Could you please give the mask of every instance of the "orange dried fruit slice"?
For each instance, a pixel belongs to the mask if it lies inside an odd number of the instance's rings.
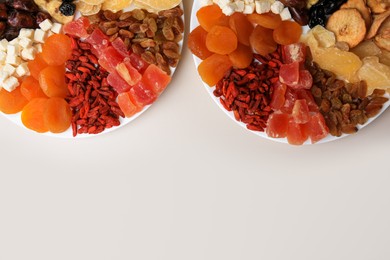
[[[61,97],[65,98],[68,94],[68,90],[67,86],[65,82],[65,69],[64,65],[60,66],[50,66],[41,71],[40,75],[39,76],[39,82],[42,89],[45,94],[49,97]]]
[[[222,79],[226,72],[231,68],[232,64],[232,63],[227,55],[213,54],[202,62],[198,67],[198,72],[201,77],[203,81],[211,87],[217,84],[218,81]]]
[[[211,28],[206,38],[206,45],[209,51],[219,54],[224,55],[224,54],[228,54],[234,51],[237,47],[238,42],[237,37],[233,30],[228,27],[224,26],[216,25]]]
[[[273,37],[276,43],[283,45],[287,45],[291,44],[296,43],[298,42],[302,34],[302,28],[299,24],[294,21],[283,21],[273,32]]]
[[[206,46],[206,38],[208,33],[200,26],[198,26],[189,34],[188,39],[187,45],[191,52],[199,58],[203,60],[212,55],[213,53],[208,50]]]
[[[280,15],[272,13],[273,12],[269,12],[267,13],[259,14],[255,13],[251,14],[248,15],[248,20],[253,23],[259,25],[260,25],[266,28],[273,29],[277,28],[281,23],[282,21]]]
[[[21,92],[23,95],[27,100],[31,100],[34,98],[47,97],[42,90],[38,81],[34,77],[30,76],[26,78],[25,78],[22,83],[21,86]]]
[[[48,65],[43,58],[42,53],[38,53],[35,57],[35,59],[31,61],[28,62],[28,67],[30,71],[31,76],[33,76],[37,81],[39,78],[39,74],[42,70],[48,66]]]
[[[274,40],[273,37],[273,33],[272,29],[268,29],[263,27],[259,25],[257,25],[252,33],[250,37],[250,44],[253,49],[258,53],[262,55],[266,55],[273,52],[277,49],[277,44]]]
[[[50,65],[59,65],[63,64],[70,58],[72,53],[71,40],[69,37],[63,34],[55,34],[47,38],[42,48],[42,56],[46,63]]]
[[[44,114],[46,107],[48,99],[46,98],[36,98],[29,101],[29,102],[23,109],[22,111],[21,118],[23,125],[29,129],[30,129],[39,133],[44,133],[48,131],[48,129],[44,122]]]
[[[10,92],[6,91],[8,90],[2,89],[0,91],[0,111],[6,114],[14,114],[20,112],[23,108],[28,102],[28,101],[23,95],[21,92],[20,87],[17,87],[14,91]]]
[[[46,106],[43,116],[45,125],[51,133],[61,133],[65,131],[70,127],[72,115],[71,110],[69,105],[63,98],[53,97],[48,100]]]
[[[220,19],[223,19],[225,15],[222,12],[222,11],[219,6],[214,4],[214,5],[205,6],[199,9],[196,14],[198,20],[200,25],[207,31],[210,31],[213,26],[219,24],[220,24]]]
[[[229,54],[229,57],[234,67],[237,68],[243,69],[248,67],[251,63],[253,58],[253,53],[252,49],[248,46],[242,44],[238,44],[238,45],[237,49],[233,52]]]
[[[229,17],[229,25],[232,30],[236,33],[238,40],[241,44],[248,46],[250,45],[249,38],[254,29],[253,25],[252,24],[247,18],[247,16],[241,13],[235,13]]]

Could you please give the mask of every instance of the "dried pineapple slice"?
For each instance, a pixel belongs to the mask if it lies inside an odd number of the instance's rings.
[[[390,85],[390,67],[383,64],[379,62],[379,58],[374,56],[370,56],[363,59],[363,65],[358,72],[359,79],[367,81],[368,90],[368,94],[372,93],[375,88],[387,89]]]
[[[181,0],[163,0],[165,1],[159,0],[136,0],[136,5],[140,6],[149,7],[157,12],[159,11],[166,10],[173,8],[180,4],[183,1]]]
[[[102,6],[102,9],[105,10],[109,10],[113,12],[117,12],[122,10],[131,5],[133,1],[134,0],[105,0]],[[87,0],[90,1],[92,0]]]
[[[87,4],[92,5],[97,5],[101,4],[106,0],[79,0]],[[110,1],[112,0],[108,0]]]

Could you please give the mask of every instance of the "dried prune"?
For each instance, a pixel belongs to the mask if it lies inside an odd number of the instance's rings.
[[[34,1],[28,0],[7,0],[6,2],[8,6],[9,6],[17,10],[19,10],[31,12],[37,12],[39,11],[39,7],[36,5]]]
[[[10,14],[8,18],[8,24],[13,27],[18,28],[34,28],[35,24],[35,21],[31,14],[28,13],[23,11],[13,10]]]
[[[0,3],[0,19],[3,20],[7,20],[8,17],[7,12],[7,7],[5,3]]]

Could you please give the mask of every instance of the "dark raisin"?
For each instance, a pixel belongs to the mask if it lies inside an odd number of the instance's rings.
[[[74,15],[76,8],[75,4],[71,3],[64,2],[61,4],[59,9],[62,14],[66,16],[70,16]]]

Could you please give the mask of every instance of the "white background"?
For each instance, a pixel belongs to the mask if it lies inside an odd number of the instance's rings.
[[[388,111],[356,135],[326,144],[296,147],[263,139],[238,126],[217,107],[204,88],[198,76],[190,53],[185,48],[182,60],[171,84],[156,103],[140,117],[126,126],[108,134],[86,139],[60,139],[37,134],[23,129],[0,116],[0,260],[181,260],[236,260],[240,259],[289,260],[386,260],[390,259],[390,169],[390,112]],[[185,0],[186,22],[189,27],[192,0]]]

